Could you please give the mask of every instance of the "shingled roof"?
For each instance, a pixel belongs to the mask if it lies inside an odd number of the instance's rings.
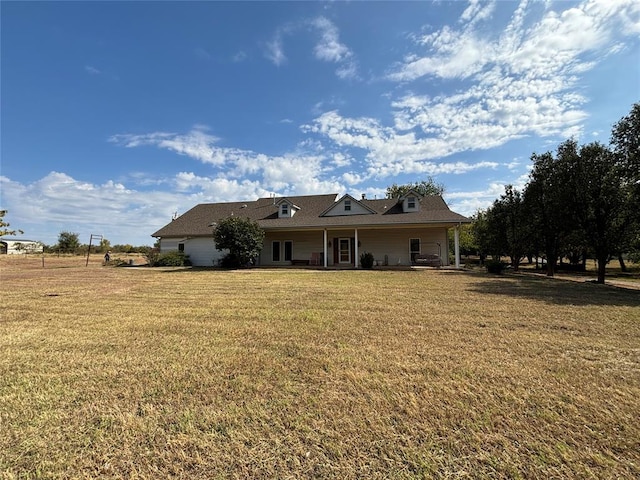
[[[469,219],[450,210],[441,196],[425,196],[420,199],[420,210],[411,212],[403,212],[401,203],[396,199],[370,199],[354,200],[376,213],[329,216],[322,216],[338,199],[338,194],[326,194],[305,196],[266,198],[245,202],[213,203],[199,204],[154,233],[152,237],[208,236],[212,235],[212,224],[233,215],[254,220],[265,230],[286,229],[320,229],[334,227],[367,227],[401,225],[447,224],[470,223]],[[279,218],[277,204],[285,200],[299,208],[293,217]]]

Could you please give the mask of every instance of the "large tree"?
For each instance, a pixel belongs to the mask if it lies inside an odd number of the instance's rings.
[[[629,224],[625,218],[628,211],[628,198],[624,193],[627,182],[624,171],[625,167],[618,161],[618,157],[604,145],[594,142],[581,147],[575,162],[572,166],[570,180],[573,197],[569,205],[589,245],[593,249],[598,265],[598,283],[604,283],[606,264],[612,254],[619,252],[628,235]]]
[[[622,194],[626,196],[627,200],[626,210],[624,214],[624,220],[628,227],[628,232],[623,249],[640,258],[640,103],[635,103],[632,108],[631,112],[614,125],[611,137],[611,145],[619,163],[624,179],[622,187]],[[619,254],[624,253],[622,250]]]
[[[441,195],[444,193],[445,189],[444,185],[436,182],[430,175],[427,179],[422,181],[400,185],[394,183],[394,184],[386,188],[386,198],[392,199],[401,197],[412,190],[419,194],[424,196],[431,195]]]
[[[634,104],[630,113],[614,125],[611,137],[611,143],[614,151],[624,170],[625,176],[629,178],[629,183],[635,186],[637,193],[640,188],[640,103]]]
[[[535,153],[531,157],[533,165],[524,193],[525,204],[529,206],[528,210],[531,229],[531,241],[534,246],[539,246],[547,261],[547,276],[553,276],[556,268],[558,258],[564,246],[564,241],[573,231],[576,226],[569,206],[572,196],[569,186],[571,167],[578,155],[577,144],[574,140],[568,140],[559,145],[555,156],[550,151],[540,155]]]
[[[57,246],[57,251],[64,253],[73,253],[77,251],[80,247],[79,234],[66,231],[64,231],[59,234]]]
[[[263,229],[253,220],[236,216],[230,216],[218,222],[215,226],[213,235],[216,249],[220,251],[226,250],[230,251],[225,260],[225,265],[233,267],[237,267],[249,265],[260,253],[262,249],[265,235]]]

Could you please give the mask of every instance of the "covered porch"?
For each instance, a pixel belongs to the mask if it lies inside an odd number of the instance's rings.
[[[259,260],[259,266],[274,266],[307,265],[328,268],[360,268],[360,255],[366,251],[374,256],[374,266],[403,267],[426,264],[419,258],[439,256],[441,266],[450,266],[448,229],[454,228],[454,267],[460,269],[459,236],[459,225],[414,226],[372,227],[344,228],[346,227],[289,231],[283,230],[267,231],[263,250]]]

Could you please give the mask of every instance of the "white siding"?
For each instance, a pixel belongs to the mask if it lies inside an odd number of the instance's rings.
[[[3,245],[1,249],[3,253],[10,254],[42,253],[44,251],[44,247],[42,243],[36,241],[28,240],[15,240],[5,239],[0,242]]]
[[[218,260],[222,258],[228,252],[224,251],[219,251],[215,248],[215,244],[212,237],[204,237],[202,238],[192,238],[185,241],[185,254],[189,255],[189,259],[194,266],[213,266],[218,265]]]
[[[178,250],[178,243],[180,243],[181,239],[171,238],[161,238],[160,243],[160,253],[166,253],[170,251],[174,251]]]
[[[197,237],[184,239],[180,238],[162,238],[160,244],[160,249],[161,253],[165,253],[169,251],[178,251],[180,242],[184,244],[184,253],[189,256],[190,263],[195,266],[214,266],[218,264],[218,260],[222,258],[226,253],[226,251],[221,252],[215,248],[215,244],[212,237]]]

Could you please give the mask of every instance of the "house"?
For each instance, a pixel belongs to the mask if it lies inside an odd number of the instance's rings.
[[[470,223],[469,219],[450,210],[441,196],[422,196],[412,190],[399,199],[357,199],[349,195],[340,197],[336,194],[262,198],[255,201],[199,204],[151,235],[159,240],[161,253],[173,250],[183,251],[195,266],[215,266],[225,253],[216,250],[212,237],[216,222],[229,216],[236,215],[256,221],[265,231],[264,247],[257,261],[259,266],[280,266],[306,264],[328,267],[358,267],[360,255],[364,252],[373,253],[376,265],[412,265],[426,256],[439,259],[441,265],[449,265],[448,244],[448,229],[455,228],[455,267],[460,266],[458,227],[464,223]]]
[[[31,240],[7,238],[0,238],[0,254],[14,254],[37,253],[43,253],[44,249],[44,245],[40,242]]]

